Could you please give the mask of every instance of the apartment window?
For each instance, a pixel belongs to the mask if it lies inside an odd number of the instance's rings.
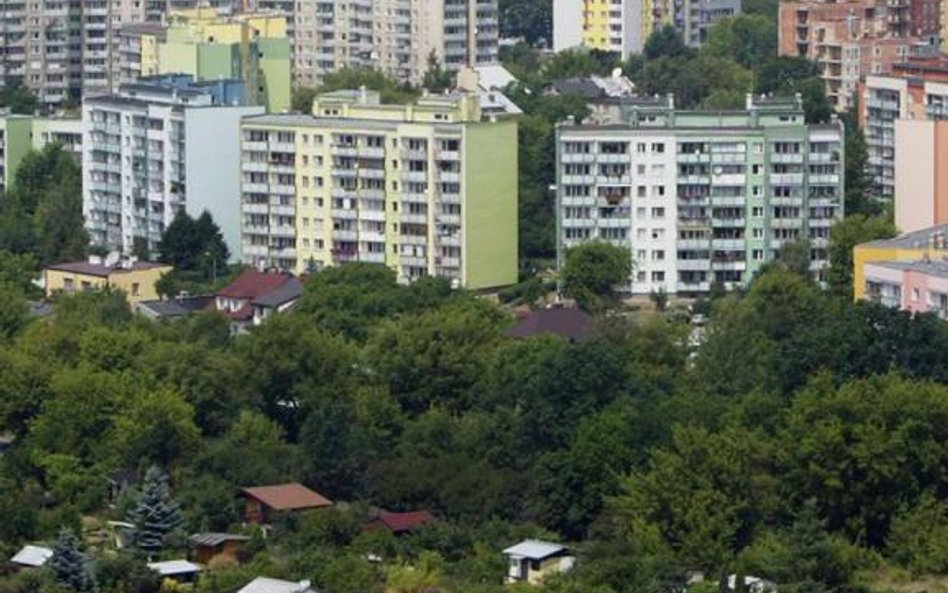
[[[646,281],[646,272],[644,271],[638,271],[636,275],[636,281],[641,283]]]
[[[651,147],[652,148],[652,152],[658,154],[663,154],[665,150],[665,146],[664,143],[653,143]]]
[[[647,255],[647,254],[646,250],[638,250],[636,254],[636,259],[640,261],[644,261],[646,259]]]
[[[646,171],[646,167],[644,164],[641,164],[637,165],[637,174],[640,175],[645,175]]]
[[[752,174],[756,175],[760,174],[761,165],[757,164],[753,164],[755,165],[752,165]]]
[[[641,198],[645,198],[647,194],[647,190],[646,186],[645,186],[639,185],[641,186],[637,186],[637,196]]]
[[[664,261],[665,257],[665,253],[664,250],[653,250],[652,253],[652,261]]]
[[[918,288],[913,288],[913,301],[917,303],[920,299],[920,292]]]
[[[637,152],[641,154],[647,153],[646,152],[646,144],[644,143],[638,143],[637,146]]]
[[[665,214],[665,209],[660,207],[652,208],[651,213],[652,218],[660,219],[664,218]]]
[[[764,208],[762,207],[753,207],[752,210],[752,216],[756,218],[758,218],[762,217],[764,212]]]
[[[654,186],[653,189],[653,196],[658,197],[663,197],[665,194],[665,187],[663,186]]]
[[[752,257],[754,261],[760,261],[764,259],[764,251],[760,249],[756,249],[752,251]]]
[[[754,239],[762,239],[763,237],[763,229],[759,228],[753,228],[752,231],[752,235]]]
[[[652,282],[664,282],[665,278],[665,274],[664,271],[653,271],[651,274],[651,278]]]
[[[637,208],[636,213],[637,217],[641,218],[645,218],[647,216],[646,212],[646,208],[642,207],[638,207],[640,208]]]

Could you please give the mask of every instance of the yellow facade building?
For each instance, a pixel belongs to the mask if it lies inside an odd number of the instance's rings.
[[[948,259],[948,224],[904,234],[894,238],[873,241],[857,245],[853,252],[853,282],[854,298],[858,300],[866,297],[866,265],[875,262],[886,262],[937,261]]]
[[[123,290],[129,304],[160,298],[154,285],[161,277],[173,269],[170,265],[124,260],[112,265],[106,265],[100,258],[90,257],[89,261],[63,263],[48,266],[43,272],[43,278],[47,298],[63,293],[69,293],[101,290],[109,288]]]
[[[511,119],[482,120],[477,95],[430,96],[408,105],[382,104],[376,92],[361,90],[332,92],[315,98],[312,114],[269,115],[244,118],[241,125],[242,249],[244,263],[304,272],[353,261],[380,263],[393,268],[402,282],[430,276],[446,277],[460,286],[476,289],[508,285],[517,281],[517,122]]]

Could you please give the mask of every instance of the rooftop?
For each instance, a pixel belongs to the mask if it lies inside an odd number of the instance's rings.
[[[380,523],[394,533],[401,533],[413,530],[435,521],[434,516],[429,512],[425,510],[420,511],[404,512],[397,512],[381,511],[375,516],[370,518],[370,523]]]
[[[298,483],[285,484],[245,488],[244,493],[259,501],[269,508],[276,510],[295,510],[330,506],[333,504],[330,500]]]
[[[596,331],[591,317],[584,311],[575,307],[556,307],[548,309],[540,309],[530,310],[519,316],[517,323],[506,334],[515,338],[524,338],[544,334],[554,334],[575,341],[587,339]]]
[[[216,532],[195,533],[189,537],[189,541],[192,545],[201,546],[217,546],[227,542],[236,541],[240,542],[247,541],[251,538],[245,535]]]
[[[504,554],[509,556],[525,558],[533,560],[542,560],[551,556],[567,551],[567,547],[561,544],[537,540],[527,539],[502,551]]]
[[[914,260],[912,261],[871,261],[867,264],[894,270],[916,272],[936,277],[948,279],[948,261],[944,260]]]
[[[253,269],[248,269],[243,272],[231,283],[217,293],[218,297],[255,300],[272,293],[295,278],[291,274],[280,272],[263,272]]]
[[[140,310],[144,309],[154,317],[163,318],[179,317],[186,316],[201,310],[207,309],[213,302],[214,296],[202,295],[201,296],[185,297],[180,297],[164,300],[141,301],[135,306]]]
[[[894,238],[877,240],[862,244],[861,246],[874,247],[913,249],[934,248],[937,240],[944,241],[948,235],[948,224],[944,224],[900,235]]]
[[[309,581],[295,582],[288,581],[266,577],[257,577],[252,581],[238,591],[236,593],[316,593],[316,590],[311,587]]]
[[[186,560],[181,559],[173,560],[147,563],[148,568],[159,573],[163,576],[170,576],[186,574],[191,574],[199,572],[204,568],[200,565]]]
[[[166,264],[128,260],[121,261],[113,265],[108,265],[92,260],[94,261],[74,262],[47,265],[47,270],[53,270],[98,277],[107,277],[114,274],[122,274],[137,271],[149,270],[161,268],[171,268]]]
[[[25,545],[11,558],[10,562],[24,566],[35,567],[43,566],[53,554],[52,549],[46,547],[31,545]]]
[[[291,277],[288,281],[274,290],[260,297],[253,299],[252,304],[256,306],[268,308],[276,308],[298,299],[303,295],[304,289],[303,285],[296,277]]]

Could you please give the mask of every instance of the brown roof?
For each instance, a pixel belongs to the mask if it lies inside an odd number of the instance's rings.
[[[100,277],[107,277],[114,274],[128,273],[132,271],[148,270],[158,268],[171,267],[166,264],[147,262],[135,262],[130,268],[126,268],[119,266],[110,267],[103,264],[95,264],[85,261],[80,262],[71,262],[48,265],[47,269]]]
[[[217,293],[219,297],[242,299],[256,299],[264,296],[278,289],[294,277],[290,274],[279,272],[262,272],[249,268],[239,275],[234,281]]]
[[[590,337],[595,331],[592,319],[586,312],[574,307],[559,307],[557,308],[531,310],[522,315],[514,326],[507,332],[509,336],[517,338],[524,338],[547,333],[555,334],[570,340],[582,340]]]
[[[401,533],[413,530],[421,527],[435,520],[434,516],[429,512],[425,510],[420,511],[404,512],[397,512],[381,511],[374,517],[370,518],[369,523],[381,524],[394,533]]]
[[[285,484],[245,488],[243,493],[259,501],[264,505],[274,510],[293,510],[331,506],[332,501],[298,483]]]

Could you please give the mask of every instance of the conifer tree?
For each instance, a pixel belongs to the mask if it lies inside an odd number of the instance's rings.
[[[79,539],[74,532],[68,529],[62,529],[53,547],[53,554],[48,563],[49,568],[58,582],[75,591],[80,592],[96,591],[96,585],[94,576],[89,558],[81,551]]]
[[[157,466],[152,466],[146,473],[140,497],[128,515],[129,522],[135,525],[133,533],[136,546],[150,556],[160,551],[164,545],[167,535],[180,525],[182,520],[179,506],[171,497],[167,482],[168,478]]]

